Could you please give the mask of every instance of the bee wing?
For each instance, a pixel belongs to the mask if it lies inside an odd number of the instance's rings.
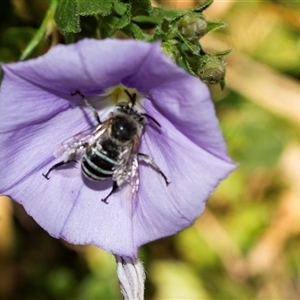
[[[132,161],[130,166],[131,168],[130,172],[129,183],[131,187],[131,191],[133,196],[138,192],[139,184],[139,166],[137,153],[135,153],[132,158]]]
[[[90,128],[75,135],[67,139],[61,143],[59,147],[55,150],[54,155],[55,157],[59,157],[63,156],[64,161],[68,161],[70,157],[74,156],[75,156],[77,151],[80,150],[84,149],[87,145],[91,144],[97,139],[101,139],[111,121],[109,118],[108,120],[102,123],[95,128]]]
[[[55,150],[54,155],[55,157],[59,157],[64,155],[64,153],[68,152],[72,149],[79,149],[81,144],[83,145],[84,144],[89,141],[89,140],[92,136],[92,132],[91,129],[88,129],[88,130],[81,132],[71,137],[70,137],[61,143],[57,149]]]
[[[139,175],[138,168],[139,170],[138,161],[138,140],[134,140],[122,154],[121,157],[120,164],[116,167],[113,178],[116,182],[118,186],[121,186],[124,182],[128,182],[130,186],[130,197],[132,200],[134,199],[139,187]]]

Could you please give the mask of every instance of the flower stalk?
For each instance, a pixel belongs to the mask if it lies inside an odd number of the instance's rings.
[[[120,288],[125,300],[144,300],[144,292],[145,272],[142,263],[138,259],[128,258],[130,257],[115,256],[117,264],[117,274],[120,284]]]
[[[43,39],[46,35],[49,35],[49,32],[47,32],[47,28],[50,28],[50,31],[56,30],[53,19],[54,15],[58,2],[58,0],[52,0],[44,18],[39,28],[36,33],[28,44],[24,50],[21,55],[20,60],[24,60],[30,56],[30,55],[37,46]]]

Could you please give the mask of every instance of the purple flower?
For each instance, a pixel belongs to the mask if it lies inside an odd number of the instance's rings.
[[[1,114],[0,129],[0,194],[8,195],[24,206],[27,212],[53,237],[62,238],[73,244],[93,244],[117,255],[136,257],[139,246],[156,239],[174,234],[191,225],[203,210],[207,199],[216,187],[235,167],[227,154],[226,145],[219,128],[213,105],[207,87],[196,78],[186,73],[161,52],[159,43],[152,44],[130,40],[84,40],[72,45],[59,45],[43,56],[29,61],[3,65],[4,76],[0,92],[0,110]],[[148,164],[139,162],[139,188],[134,200],[130,199],[130,184],[124,183],[119,190],[109,197],[109,205],[101,201],[112,189],[112,179],[94,183],[83,178],[79,161],[51,171],[48,181],[42,174],[61,159],[52,155],[63,141],[96,125],[92,112],[79,95],[71,96],[71,92],[79,91],[95,103],[102,121],[107,119],[109,109],[97,95],[102,95],[119,84],[137,91],[142,98],[140,102],[147,117],[144,132],[141,137],[138,151],[151,156],[171,183],[167,186],[161,175]]]

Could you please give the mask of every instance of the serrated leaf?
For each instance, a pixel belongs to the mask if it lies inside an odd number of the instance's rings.
[[[129,2],[131,6],[131,12],[132,16],[136,16],[141,15],[150,16],[152,12],[152,6],[150,0],[138,0],[140,1],[134,0],[129,0]]]
[[[128,7],[128,4],[117,1],[117,2],[114,3],[114,9],[117,14],[121,16],[122,15],[125,13]]]
[[[200,55],[201,47],[198,41],[194,41],[194,40],[191,41],[182,36],[178,31],[178,36],[179,36],[183,43],[181,46],[183,48],[181,48],[184,52],[188,52],[188,50],[194,55],[198,56]]]
[[[98,14],[102,16],[106,16],[110,14],[113,6],[114,0],[104,0],[106,1],[100,0],[101,1],[93,0],[73,0],[74,2],[76,1],[77,3],[78,14],[84,16]]]
[[[70,32],[77,33],[81,31],[80,24],[80,18],[78,12],[78,5],[77,1],[73,0],[60,0],[57,7],[55,14],[54,19],[59,29],[63,34],[70,33]]]
[[[97,1],[95,0],[60,0],[54,18],[56,22],[58,27],[63,34],[72,33],[77,33],[81,31],[80,22],[80,16],[96,15],[97,14],[102,16],[106,16],[111,14],[113,6],[116,0]]]
[[[197,77],[196,73],[195,73],[187,60],[182,57],[180,57],[176,62],[180,67],[184,69],[184,70],[192,75]]]
[[[153,11],[151,15],[157,18],[161,18],[162,21],[165,17],[166,18],[171,22],[174,22],[178,20],[179,18],[183,17],[192,13],[200,13],[206,9],[213,1],[214,0],[208,0],[202,4],[199,5],[192,9],[188,10],[177,10],[179,11],[173,10],[169,10],[158,8],[153,8]]]
[[[166,31],[163,29],[164,25],[164,21],[167,19],[164,19],[156,28],[154,32],[154,33],[150,39],[151,41],[160,40],[165,40],[166,35],[167,37],[167,31],[168,33],[167,29]]]
[[[208,21],[207,24],[207,33],[213,31],[217,30],[226,26],[227,26],[227,23],[220,21]]]
[[[121,29],[125,27],[126,26],[131,23],[131,6],[128,4],[126,4],[127,8],[125,12],[121,17],[115,26],[116,31],[117,29]]]
[[[129,4],[119,3],[115,3],[115,5],[114,9],[116,13],[105,17],[103,17],[102,27],[101,31],[105,30],[107,33],[102,32],[101,37],[104,34],[105,37],[111,36],[117,31],[115,30],[120,30],[122,29],[131,23],[131,8]]]
[[[176,62],[177,64],[187,72],[188,72],[188,68],[186,64],[186,61],[184,60],[180,57]]]
[[[122,30],[124,33],[133,38],[140,40],[146,40],[145,36],[144,36],[143,32],[140,28],[140,27],[133,23],[128,24],[130,25],[125,26]]]
[[[201,12],[203,11],[210,6],[213,1],[214,0],[208,0],[203,3],[199,5],[192,9],[192,11],[197,12]]]
[[[156,7],[153,7],[152,11],[151,16],[156,18],[160,18],[161,21],[164,18],[169,18],[171,19],[179,17],[177,16],[182,16],[183,12],[182,10],[172,10],[164,9]]]

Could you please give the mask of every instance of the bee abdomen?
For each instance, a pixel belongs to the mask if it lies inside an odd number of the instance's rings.
[[[114,172],[113,168],[117,163],[116,161],[110,158],[102,152],[95,149],[90,149],[86,151],[87,152],[83,155],[81,164],[82,170],[83,172],[86,177],[92,180],[98,181],[107,179],[108,177],[112,177],[112,176]]]

